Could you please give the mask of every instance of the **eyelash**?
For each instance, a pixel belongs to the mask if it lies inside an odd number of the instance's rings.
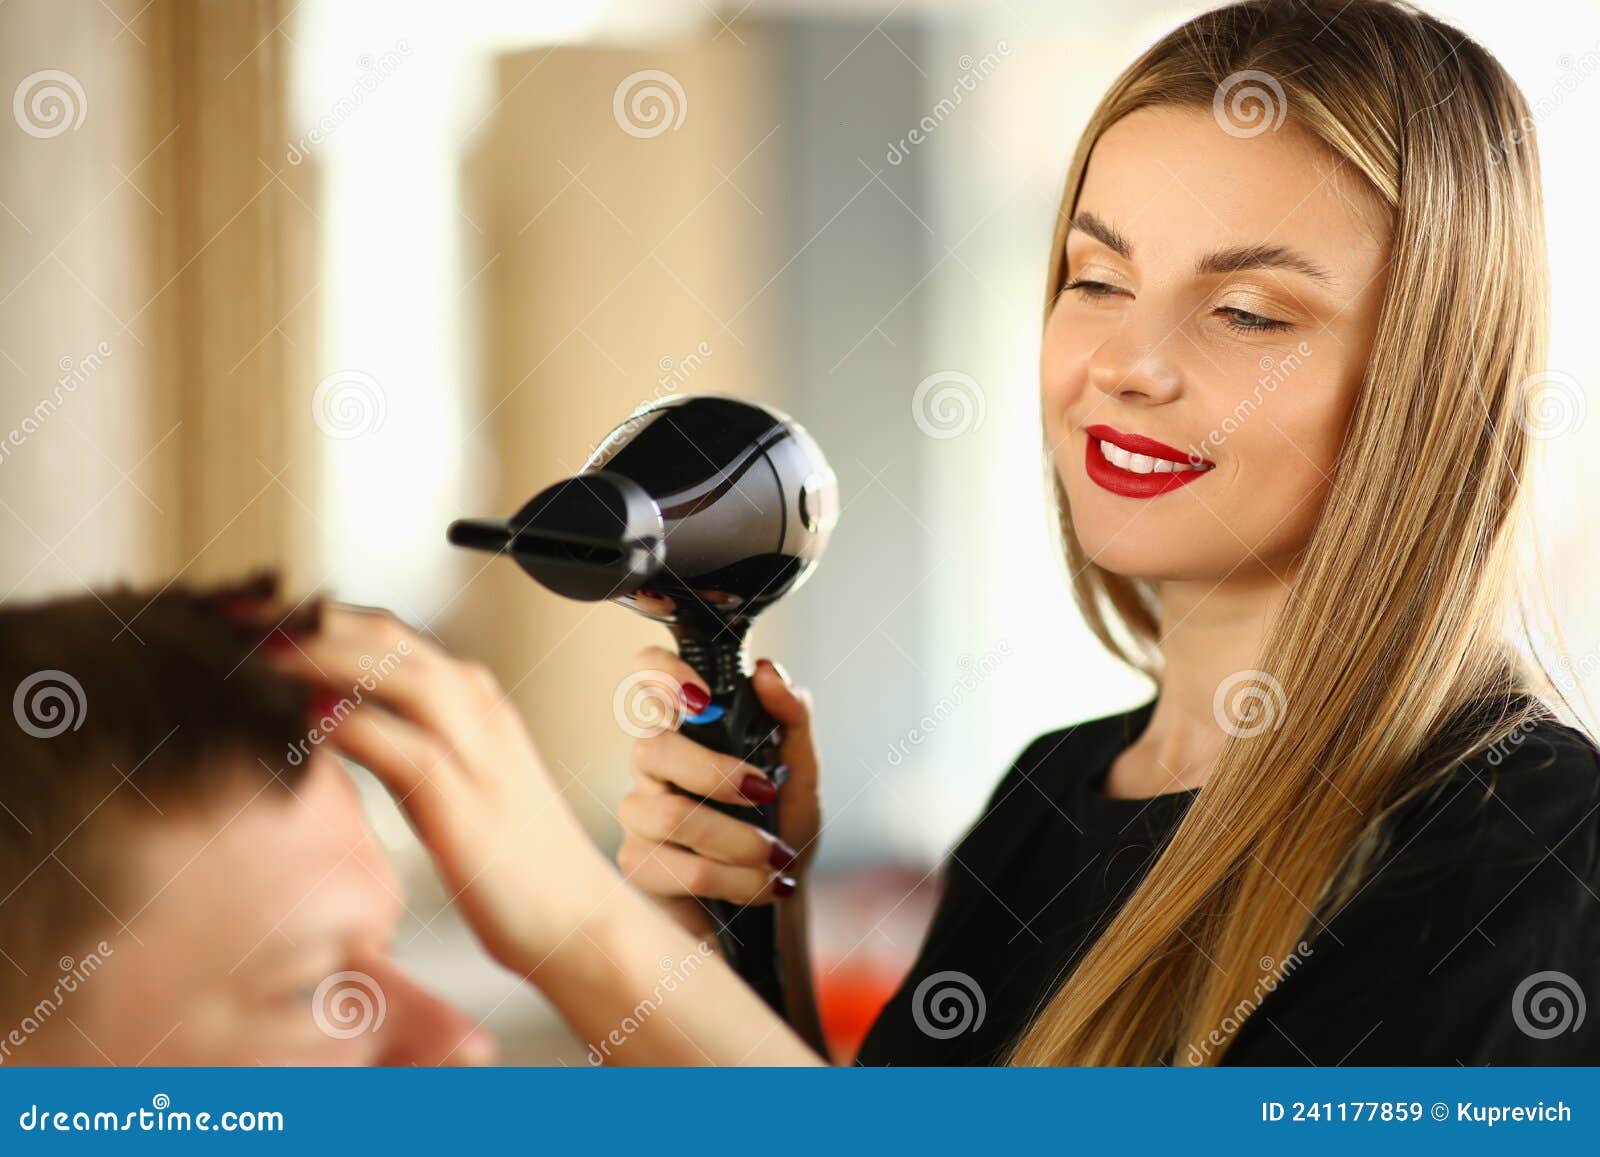
[[[1279,331],[1289,328],[1291,323],[1268,318],[1242,310],[1220,307],[1216,312],[1225,315],[1223,323],[1236,332],[1245,333],[1258,333]],[[1072,281],[1063,287],[1063,292],[1070,290],[1084,290],[1089,298],[1101,298],[1115,294],[1118,290],[1102,282],[1079,278]],[[1239,321],[1239,317],[1253,319],[1247,323]]]

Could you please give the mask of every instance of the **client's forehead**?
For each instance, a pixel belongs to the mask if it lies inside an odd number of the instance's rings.
[[[130,847],[123,891],[130,912],[114,912],[140,942],[179,948],[199,970],[245,975],[299,952],[327,953],[341,941],[382,945],[392,933],[401,905],[391,867],[371,836],[356,790],[336,762],[319,751],[291,790],[261,776],[246,776],[201,808],[161,818],[145,826]]]

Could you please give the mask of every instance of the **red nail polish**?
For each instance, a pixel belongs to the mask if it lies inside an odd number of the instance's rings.
[[[684,683],[680,689],[680,695],[684,703],[690,708],[692,713],[698,714],[704,711],[711,701],[711,697],[708,692],[697,685],[692,683]]]
[[[745,775],[740,783],[739,791],[747,800],[758,805],[770,803],[777,797],[778,787],[759,774],[751,773]]]
[[[797,853],[783,841],[781,839],[773,841],[769,854],[769,865],[780,872],[789,868],[797,858]]]
[[[217,612],[235,624],[246,625],[254,624],[264,617],[271,608],[271,602],[268,598],[255,596],[236,596],[223,599],[216,603]]]
[[[777,897],[786,898],[793,895],[797,888],[797,881],[791,877],[779,876],[773,883],[773,891]]]
[[[291,638],[281,630],[274,630],[263,639],[262,648],[269,653],[281,655],[291,653],[297,649]]]
[[[336,726],[345,712],[339,711],[343,701],[341,697],[330,692],[318,692],[312,699],[310,711],[311,723],[320,726],[326,721],[329,725]]]

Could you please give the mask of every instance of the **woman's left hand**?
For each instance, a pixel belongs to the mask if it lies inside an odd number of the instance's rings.
[[[604,896],[621,885],[552,782],[521,719],[486,665],[458,659],[385,612],[327,603],[319,632],[306,636],[274,636],[268,647],[277,664],[325,691],[312,724],[333,747],[371,770],[394,795],[436,862],[461,911],[492,957],[524,976],[536,970],[560,938],[582,924]]]

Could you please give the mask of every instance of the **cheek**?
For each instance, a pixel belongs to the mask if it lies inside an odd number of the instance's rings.
[[[1308,539],[1324,507],[1338,463],[1353,397],[1335,382],[1294,381],[1268,399],[1257,412],[1243,419],[1218,452],[1226,456],[1232,473],[1227,518],[1240,537],[1260,553],[1298,549]]]
[[[1064,419],[1086,380],[1085,371],[1087,352],[1080,342],[1074,342],[1063,318],[1064,311],[1059,309],[1053,312],[1042,339],[1039,368],[1041,409],[1045,432],[1052,445],[1058,444],[1064,431]]]

